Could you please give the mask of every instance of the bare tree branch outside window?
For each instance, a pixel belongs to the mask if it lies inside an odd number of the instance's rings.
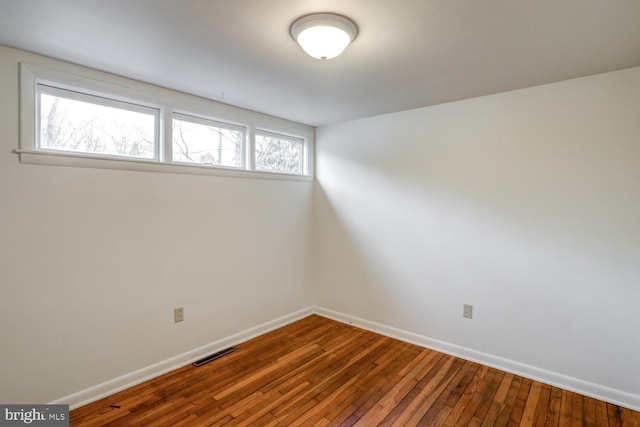
[[[244,143],[245,133],[243,128],[232,129],[199,123],[174,117],[173,124],[173,147],[172,152],[174,161],[183,162],[236,167],[242,167],[242,148]]]
[[[40,117],[41,129],[40,148],[48,149],[142,158],[154,158],[155,149],[155,127],[156,119],[154,115],[87,102],[41,93],[40,98]]]

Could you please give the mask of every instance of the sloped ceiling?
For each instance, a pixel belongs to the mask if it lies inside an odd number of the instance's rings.
[[[0,44],[22,49],[312,125],[320,125],[490,94],[640,65],[640,0],[627,0],[213,0],[0,0]],[[359,27],[359,36],[341,57],[323,63],[306,55],[289,36],[290,25],[297,17],[314,12],[335,12],[351,17]]]

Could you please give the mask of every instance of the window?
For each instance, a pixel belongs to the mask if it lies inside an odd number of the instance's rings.
[[[147,159],[157,159],[158,124],[159,110],[147,107],[39,84],[37,88],[39,113],[38,148],[44,150],[64,151],[97,155],[128,157]]]
[[[293,174],[304,174],[304,139],[293,137],[262,131],[256,131],[255,138],[255,159],[256,169],[260,170]]]
[[[54,67],[20,63],[20,148],[16,150],[22,163],[205,175],[309,181],[313,173],[313,128],[305,125],[182,93],[73,65],[50,61]]]
[[[246,132],[244,127],[180,114],[174,114],[172,132],[173,137],[172,148],[172,160],[176,162],[197,163],[207,165],[218,165],[238,168],[244,165],[243,156]]]

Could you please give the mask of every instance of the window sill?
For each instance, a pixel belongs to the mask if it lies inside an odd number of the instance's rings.
[[[306,176],[272,172],[241,170],[213,166],[166,163],[145,160],[114,158],[107,158],[96,156],[78,155],[65,153],[23,150],[13,150],[19,157],[20,163],[31,164],[108,169],[121,170],[199,175],[241,178],[312,182],[313,176]]]

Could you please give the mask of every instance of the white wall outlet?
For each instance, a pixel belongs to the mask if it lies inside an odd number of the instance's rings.
[[[465,304],[463,306],[463,317],[466,318],[472,319],[473,313],[473,305]]]
[[[184,311],[183,307],[177,307],[179,308],[174,308],[174,323],[178,323],[183,321],[184,319]]]

